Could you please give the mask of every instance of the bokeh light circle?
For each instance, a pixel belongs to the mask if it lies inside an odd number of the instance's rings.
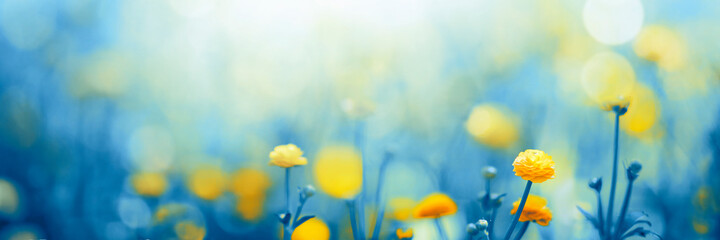
[[[45,1],[39,0],[5,0],[0,3],[0,27],[4,36],[8,39],[11,44],[17,48],[23,50],[32,50],[42,45],[49,40],[55,30],[55,13],[52,5]]]
[[[584,90],[589,97],[600,104],[615,101],[620,97],[627,97],[633,89],[636,80],[634,70],[628,61],[621,55],[611,52],[603,52],[595,55],[587,62],[583,68],[582,75],[582,82]]]
[[[583,12],[583,17],[585,28],[592,37],[601,43],[611,45],[617,45],[625,43],[633,39],[639,32],[642,26],[644,15],[643,7],[639,0],[588,0],[585,4]]]

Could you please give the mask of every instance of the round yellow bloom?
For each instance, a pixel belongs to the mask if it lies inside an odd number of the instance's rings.
[[[466,123],[466,128],[469,134],[478,142],[495,148],[502,148],[510,146],[518,140],[519,136],[516,117],[505,113],[497,106],[490,104],[483,104],[473,108]]]
[[[291,238],[293,240],[326,240],[330,238],[330,232],[328,226],[321,220],[315,217],[308,220],[296,228],[293,232]]]
[[[652,25],[644,28],[637,37],[633,46],[634,52],[640,57],[652,61],[657,62],[658,66],[666,70],[673,71],[681,68],[687,63],[687,46],[680,34],[664,26],[656,25]]]
[[[258,221],[262,215],[264,206],[265,196],[256,196],[254,197],[239,197],[236,206],[236,212],[240,214],[243,219],[249,221]]]
[[[413,213],[414,218],[438,218],[447,215],[451,215],[457,212],[458,207],[454,201],[448,196],[444,194],[440,193],[432,193],[426,197],[414,208]]]
[[[655,125],[659,117],[659,101],[651,88],[643,84],[639,84],[633,89],[631,102],[626,115],[623,118],[624,120],[621,125],[624,129],[633,134],[636,134],[644,132],[648,130]]]
[[[605,104],[609,102],[617,102],[620,97],[627,97],[634,87],[636,80],[634,70],[628,61],[622,56],[612,52],[605,52],[594,55],[585,65],[582,71],[582,82],[584,90],[589,97],[600,104]]]
[[[167,187],[167,181],[164,174],[160,173],[146,172],[140,172],[132,175],[131,179],[131,184],[133,188],[138,195],[156,197],[162,195],[165,191]]]
[[[244,169],[240,169],[233,173],[231,177],[230,182],[229,190],[239,197],[254,197],[261,196],[265,195],[266,191],[272,184],[271,179],[269,175],[263,171],[255,169],[246,168]]]
[[[288,144],[286,145],[280,145],[275,147],[273,151],[269,155],[271,160],[269,164],[285,168],[293,167],[299,165],[306,165],[308,160],[304,157],[302,157],[303,151],[294,144]]]
[[[202,199],[208,200],[212,200],[216,199],[221,196],[224,192],[226,188],[226,180],[225,173],[219,168],[212,167],[210,168],[204,168],[198,169],[191,173],[187,181],[187,184],[190,191],[197,196]]]
[[[363,175],[362,162],[362,158],[359,152],[354,147],[348,146],[330,146],[321,149],[317,156],[314,167],[314,171],[315,179],[319,188],[329,195],[336,198],[351,199],[361,191]]]
[[[549,179],[555,178],[555,164],[551,156],[540,150],[530,149],[520,153],[516,158],[513,163],[515,175],[520,176],[522,179],[531,181],[534,183],[541,183]]]
[[[400,239],[411,239],[413,236],[413,230],[410,228],[404,231],[402,229],[398,228],[396,231],[397,238]]]
[[[547,206],[547,202],[544,198],[534,195],[529,195],[526,201],[526,203],[520,216],[519,221],[523,222],[530,221],[534,221],[540,225],[547,226],[552,219],[552,214],[550,210]],[[521,199],[513,203],[513,209],[511,210],[511,214],[515,214],[520,204]]]

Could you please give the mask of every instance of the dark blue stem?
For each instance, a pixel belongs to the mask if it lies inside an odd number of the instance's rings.
[[[519,240],[523,237],[529,226],[530,222],[531,221],[527,221],[525,222],[524,222],[519,231],[517,235],[514,239],[515,240]]]
[[[373,240],[378,240],[384,216],[385,210],[385,205],[381,203],[382,189],[383,184],[385,177],[386,167],[388,163],[392,157],[392,154],[386,153],[381,164],[379,172],[378,183],[376,190],[375,201],[375,205],[377,208],[376,216],[376,220],[371,238]]]
[[[618,237],[624,232],[621,232],[620,228],[623,223],[627,210],[631,196],[633,184],[634,180],[630,180],[626,191],[622,207],[621,206],[621,211],[619,216],[617,226],[616,224],[615,231],[616,231],[614,235]]]
[[[511,236],[513,231],[517,224],[524,208],[527,199],[529,194],[530,189],[532,185],[532,182],[528,180],[518,209],[516,212],[512,222],[506,233],[504,238],[505,240],[509,240]]]
[[[355,200],[347,200],[347,204],[350,215],[351,226],[353,235],[353,239],[357,240],[361,239],[359,238],[358,227],[356,217],[356,213]]]
[[[290,214],[290,186],[289,188],[290,182],[290,167],[284,169],[286,169],[285,185],[286,199],[286,214]],[[283,239],[287,240],[291,239],[291,234],[292,234],[290,225],[288,225],[289,223],[293,221],[288,221],[288,223],[285,223],[284,230],[285,228],[285,234],[283,235]]]
[[[613,208],[617,178],[618,153],[619,122],[620,116],[619,110],[615,110],[615,126],[614,133],[613,156],[613,171],[611,184],[610,195],[608,203],[607,222],[606,226],[607,228],[605,232],[608,233],[607,236],[611,236],[611,227],[613,223],[612,219],[613,213]]]
[[[598,232],[599,232],[601,239],[603,239],[605,234],[604,233],[604,217],[601,195],[599,191],[596,191],[598,208],[598,213],[597,213],[599,220]]]

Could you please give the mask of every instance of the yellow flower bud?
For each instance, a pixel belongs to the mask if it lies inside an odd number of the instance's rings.
[[[413,236],[413,229],[409,228],[407,230],[403,231],[402,229],[398,228],[396,231],[397,238],[400,239],[411,239]]]

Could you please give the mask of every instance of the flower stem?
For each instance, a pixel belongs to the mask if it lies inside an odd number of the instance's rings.
[[[447,240],[448,239],[446,234],[443,229],[440,222],[440,218],[435,218],[434,221],[435,224],[441,239],[443,240]]]
[[[350,219],[353,236],[353,239],[358,240],[360,239],[359,236],[356,218],[356,212],[355,214],[356,209],[355,204],[355,200],[347,200],[346,203],[347,204],[350,215]]]
[[[492,212],[488,227],[488,235],[490,240],[494,239],[493,228],[494,230],[494,225],[497,214],[497,208],[493,208],[492,211]]]
[[[385,210],[385,206],[381,202],[382,187],[385,177],[386,167],[388,163],[392,158],[393,155],[387,151],[381,163],[379,171],[378,184],[376,189],[375,200],[375,206],[377,207],[376,216],[376,220],[371,238],[373,240],[378,240],[384,216]]]
[[[527,230],[529,226],[530,222],[531,221],[527,221],[523,223],[518,233],[514,239],[515,240],[520,240],[523,236]]]
[[[284,169],[286,170],[285,174],[285,182],[286,202],[286,214],[290,214],[290,186],[289,188],[290,182],[290,168],[289,167]],[[291,226],[293,225],[289,225],[291,221],[286,222],[288,223],[284,223],[285,234],[284,234],[282,239],[287,240],[291,239],[291,235],[292,233]]]
[[[598,211],[597,216],[598,214],[599,222],[598,231],[601,239],[603,239],[605,234],[604,233],[604,218],[602,202],[601,195],[599,191],[596,191],[598,206]]]
[[[521,215],[530,191],[532,184],[532,182],[528,180],[519,206],[517,211],[516,212],[512,222],[506,233],[504,238],[505,240],[509,240],[511,236],[513,231],[517,224]]]
[[[621,225],[623,224],[624,218],[627,212],[628,207],[631,196],[633,184],[634,180],[630,180],[627,188],[621,209],[620,214],[618,218],[618,222],[615,228],[615,232],[614,236],[619,237],[622,233],[620,230]]]
[[[294,217],[293,215],[293,220],[290,226],[292,226],[293,231],[294,230],[296,226],[295,225],[297,221],[299,221],[301,213],[302,210],[306,201],[304,201],[306,200],[301,198],[300,201],[300,203],[297,208]]]
[[[609,236],[611,232],[613,209],[614,200],[615,196],[615,192],[617,179],[618,151],[619,122],[620,116],[619,110],[615,110],[615,124],[614,133],[613,156],[613,167],[612,171],[613,171],[611,184],[610,195],[608,203],[607,222],[606,226],[607,228],[605,232],[609,234],[606,234]]]

